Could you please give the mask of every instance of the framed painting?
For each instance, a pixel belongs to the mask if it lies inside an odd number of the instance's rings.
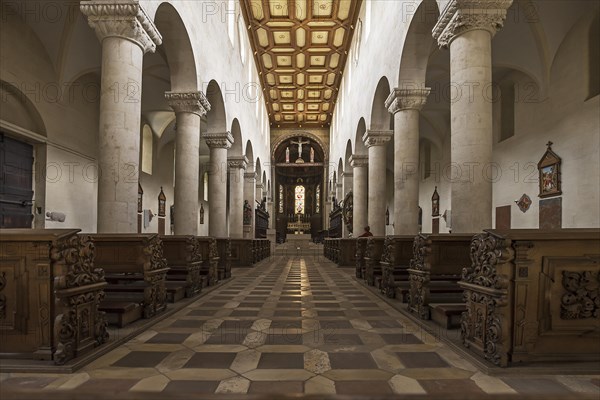
[[[542,198],[562,195],[561,186],[561,158],[555,153],[553,151],[551,147],[553,143],[548,141],[547,146],[547,150],[538,164],[539,178],[539,197]]]

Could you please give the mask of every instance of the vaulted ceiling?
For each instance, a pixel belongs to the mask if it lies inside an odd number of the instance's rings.
[[[362,0],[246,0],[240,1],[264,90],[266,103],[271,123],[277,126],[326,126],[330,124],[344,67]]]

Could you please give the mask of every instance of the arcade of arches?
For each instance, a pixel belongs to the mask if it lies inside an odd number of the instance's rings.
[[[34,398],[52,390],[55,397],[103,398],[107,387],[117,392],[178,391],[194,396],[206,393],[311,393],[323,395],[427,394],[435,397],[458,391],[475,396],[600,396],[600,266],[600,5],[594,0],[222,0],[210,1],[102,0],[0,1],[0,343],[0,391],[9,398]],[[83,299],[66,314],[67,292],[94,283],[97,305],[83,311]],[[95,242],[63,259],[56,243],[71,229],[71,243]],[[96,314],[96,342],[65,345],[65,338],[88,334]],[[183,257],[171,263],[167,243],[181,243]],[[35,339],[48,342],[35,351],[19,351]],[[164,244],[165,264],[151,253]],[[106,266],[94,261],[114,251]],[[149,246],[136,256],[134,242]],[[369,226],[373,238],[357,239]],[[31,241],[36,256],[24,255]],[[172,303],[156,305],[160,296]],[[53,301],[42,303],[42,291]]]

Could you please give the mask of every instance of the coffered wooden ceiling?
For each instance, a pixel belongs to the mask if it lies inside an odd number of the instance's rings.
[[[362,0],[240,0],[261,79],[270,120],[273,125],[287,126],[314,125],[329,125],[336,100],[342,74]]]

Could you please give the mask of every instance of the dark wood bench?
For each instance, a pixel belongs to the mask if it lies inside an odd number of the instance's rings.
[[[218,280],[218,272],[220,257],[216,238],[201,236],[195,237],[197,238],[201,254],[203,260],[202,267],[200,270],[200,274],[206,286],[212,286],[216,284]]]
[[[230,238],[217,238],[217,249],[219,257],[218,268],[218,279],[223,280],[227,279],[231,277],[231,242]]]
[[[251,267],[254,263],[254,246],[253,239],[233,238],[231,240],[231,263],[232,267]]]
[[[105,314],[98,310],[106,285],[103,271],[94,264],[95,247],[88,235],[78,235],[79,229],[1,229],[0,237],[0,357],[45,360],[50,360],[59,365],[86,353],[105,342],[108,338]]]
[[[534,362],[549,361],[558,362],[589,361],[597,363],[600,359],[600,229],[562,229],[553,231],[535,230],[489,230],[473,237],[471,244],[471,263],[464,270],[459,284],[464,291],[468,309],[462,316],[461,331],[464,346],[495,364],[504,367],[521,362]]]
[[[200,272],[202,268],[203,263],[201,246],[197,238],[189,235],[166,235],[161,237],[163,244],[163,254],[167,261],[167,264],[170,269],[167,275],[167,280],[166,284],[169,301],[174,302],[180,299],[180,294],[175,290],[178,288],[183,288],[185,297],[192,297],[200,293],[202,286],[202,280]]]
[[[410,289],[408,297],[408,310],[422,319],[431,319],[430,303],[438,303],[442,304],[463,302],[463,291],[457,283],[461,278],[462,269],[470,264],[470,245],[473,234],[421,234],[415,237],[413,247],[413,254],[408,271],[410,276]]]
[[[367,244],[367,237],[363,238],[357,238],[356,243],[356,254],[355,258],[356,262],[356,266],[355,273],[357,278],[362,279],[366,279],[366,270],[365,255]]]
[[[109,284],[106,289],[106,299],[100,304],[100,309],[108,313],[111,321],[124,322],[131,322],[139,312],[138,308],[128,303],[135,303],[141,305],[143,318],[150,318],[166,309],[167,291],[165,282],[168,271],[167,262],[163,255],[163,248],[162,241],[157,234],[90,234],[96,248],[95,265],[105,271],[106,279]],[[123,307],[117,309],[117,304]]]
[[[337,262],[338,266],[343,267],[354,266],[356,262],[356,238],[343,238],[338,240],[338,253]]]
[[[385,237],[374,236],[368,237],[364,255],[365,269],[365,280],[368,285],[378,287],[380,286],[382,273],[381,268],[380,261],[383,254],[383,248]]]
[[[328,238],[324,238],[323,241],[323,253],[324,257],[330,260],[332,259],[331,254],[331,240],[333,239]]]
[[[382,275],[380,289],[381,293],[390,298],[396,298],[402,302],[406,302],[408,295],[410,286],[409,275],[408,271],[413,254],[414,235],[397,235],[395,236],[386,236],[384,243],[383,255],[380,262]]]

